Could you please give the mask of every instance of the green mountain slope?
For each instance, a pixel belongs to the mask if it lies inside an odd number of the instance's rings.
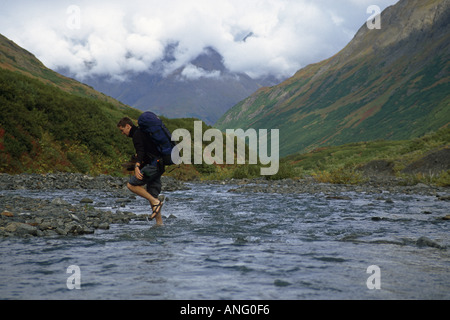
[[[270,88],[263,88],[228,111],[215,125],[219,129],[234,128],[255,128],[280,129],[280,156],[301,152],[306,152],[325,145],[337,145],[352,142],[380,139],[398,140],[414,138],[448,125],[450,121],[449,35],[450,2],[443,0],[420,1],[416,0],[401,0],[394,6],[387,8],[381,15],[382,28],[370,30],[364,24],[349,44],[340,52],[327,60],[305,67],[285,82]]]
[[[75,80],[64,76],[44,66],[34,55],[0,34],[0,69],[12,71],[40,81],[44,83],[58,88],[68,93],[84,97],[89,97],[110,103],[120,108],[127,108],[124,104],[106,95],[95,90],[91,87]]]
[[[95,173],[109,173],[120,172],[120,163],[129,157],[133,152],[131,142],[121,135],[116,128],[117,120],[126,115],[136,119],[140,112],[98,92],[87,86],[72,79],[66,78],[47,68],[30,53],[0,35],[0,172],[16,173],[23,172],[73,171]]]
[[[142,112],[125,105],[114,99],[96,91],[88,86],[61,75],[47,68],[32,54],[0,35],[0,173],[16,173],[81,172],[91,174],[124,174],[122,166],[135,151],[131,140],[121,134],[116,126],[119,119],[126,116],[136,120]],[[162,119],[171,131],[180,128],[186,128],[193,137],[195,119]],[[211,170],[200,165],[183,167],[175,173],[182,178],[195,177],[199,172]],[[210,128],[203,123],[204,130]]]

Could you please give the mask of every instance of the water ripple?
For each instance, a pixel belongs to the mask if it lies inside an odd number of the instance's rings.
[[[388,202],[367,194],[344,194],[335,198],[320,195],[256,194],[245,196],[227,191],[234,186],[193,184],[191,190],[170,192],[164,209],[165,225],[159,228],[142,221],[135,221],[125,225],[112,225],[109,230],[98,230],[95,234],[68,238],[2,239],[0,247],[0,297],[4,299],[308,299],[450,299],[450,281],[448,275],[450,268],[448,222],[437,218],[448,211],[447,201],[437,201],[434,197],[390,194]],[[31,196],[48,198],[63,197],[67,202],[76,203],[83,197],[92,197],[99,208],[148,213],[148,204],[140,198],[117,207],[114,194],[63,190],[55,192],[30,192]],[[377,292],[367,289],[367,267],[378,264],[382,273],[382,289]],[[81,272],[81,290],[69,290],[65,284],[69,276],[66,271],[70,265],[79,265]]]

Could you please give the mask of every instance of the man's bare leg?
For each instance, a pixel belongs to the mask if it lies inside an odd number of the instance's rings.
[[[160,200],[156,198],[155,198],[149,193],[147,191],[144,187],[140,186],[134,186],[127,182],[127,186],[130,191],[148,200],[151,206],[156,206],[160,204]],[[163,224],[160,207],[159,211],[155,218],[156,222],[157,225],[161,225]]]

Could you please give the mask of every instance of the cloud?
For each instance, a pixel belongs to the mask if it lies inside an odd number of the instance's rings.
[[[190,80],[195,80],[201,78],[219,78],[221,74],[222,73],[218,70],[211,71],[207,71],[200,67],[198,67],[189,63],[186,67],[182,70],[181,75],[183,77]]]
[[[208,47],[216,49],[223,57],[224,63],[231,71],[244,72],[254,77],[266,75],[288,77],[302,67],[329,57],[344,47],[368,18],[366,8],[374,1],[344,0],[340,1],[324,0],[317,1],[307,0],[168,0],[129,0],[125,2],[116,0],[42,1],[6,1],[0,13],[0,32],[34,54],[50,68],[68,70],[79,79],[93,75],[100,75],[118,79],[125,79],[127,74],[134,72],[158,72],[165,75],[184,66],[183,76],[187,78],[206,77],[217,77],[218,73],[208,72],[189,63]],[[396,3],[398,0],[376,0],[381,9]],[[171,48],[169,58],[167,48]]]

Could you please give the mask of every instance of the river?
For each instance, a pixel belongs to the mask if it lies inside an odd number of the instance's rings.
[[[439,218],[449,213],[449,202],[422,195],[347,193],[335,198],[328,198],[322,194],[287,194],[241,193],[227,192],[234,186],[215,184],[190,184],[191,190],[166,192],[168,200],[163,207],[164,225],[158,227],[145,221],[133,221],[128,224],[114,225],[108,230],[96,230],[95,234],[69,237],[0,238],[0,299],[141,299],[200,300],[207,299],[224,300],[377,299],[450,299],[450,287],[449,222]],[[118,206],[109,192],[82,190],[32,191],[17,190],[1,192],[50,199],[61,197],[70,202],[79,203],[81,198],[91,197],[95,206],[107,210],[127,210],[137,214],[148,213],[148,205],[143,199],[136,199]],[[80,284],[80,289],[71,289],[68,280],[73,274],[67,269],[76,265],[79,269],[75,283]]]

